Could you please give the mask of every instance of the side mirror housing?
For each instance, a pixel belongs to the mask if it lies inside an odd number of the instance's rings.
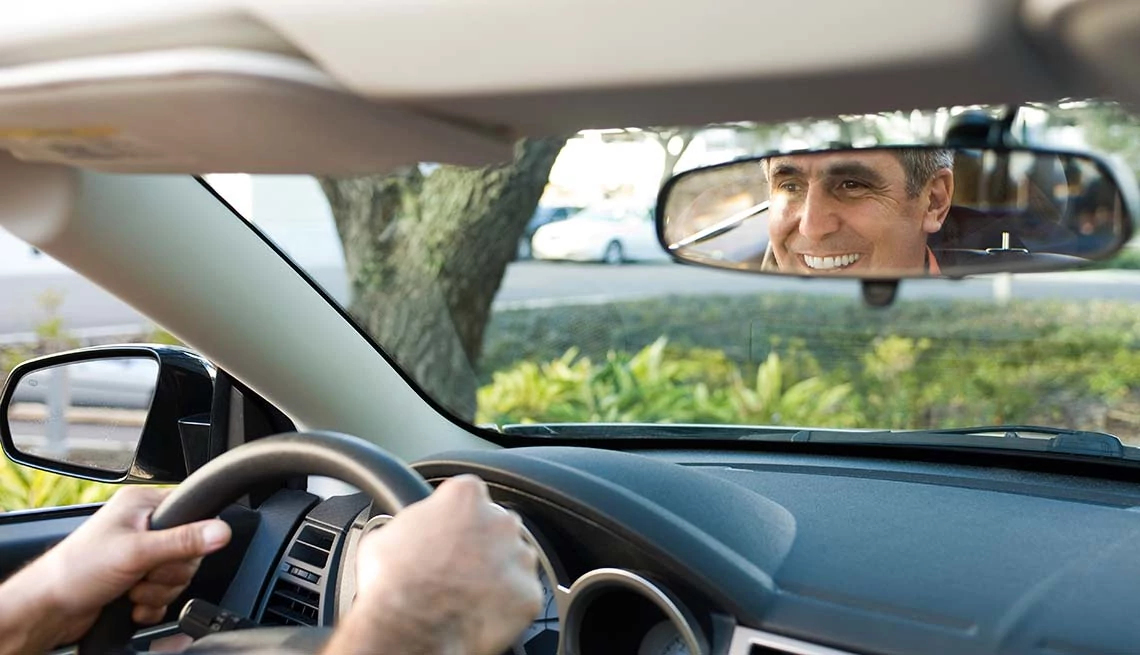
[[[16,463],[72,477],[102,482],[174,484],[188,477],[180,420],[210,413],[213,394],[214,370],[210,363],[184,348],[158,345],[119,345],[80,349],[30,360],[17,366],[9,376],[0,397],[0,443],[6,456]]]

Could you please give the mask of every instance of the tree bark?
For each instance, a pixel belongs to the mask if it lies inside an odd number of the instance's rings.
[[[321,179],[343,245],[351,288],[350,313],[428,396],[465,420],[475,417],[476,367],[492,303],[508,263],[514,259],[518,241],[541,196],[565,138],[521,140],[510,163],[477,169],[442,166],[426,174],[414,166],[383,176]]]

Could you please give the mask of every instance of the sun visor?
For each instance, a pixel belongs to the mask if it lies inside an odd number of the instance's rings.
[[[223,49],[191,49],[109,55],[0,68],[0,147],[23,161],[63,164],[110,172],[199,173],[207,172],[368,174],[424,161],[480,166],[510,159],[513,138],[500,132],[424,114],[403,105],[379,105],[347,92],[337,82],[307,60],[279,54]]]
[[[30,244],[42,244],[50,241],[65,228],[72,215],[79,187],[78,173],[75,169],[60,165],[20,162],[7,153],[0,152],[0,226]]]
[[[1140,108],[1140,80],[1135,73],[1140,67],[1140,15],[1135,0],[1027,0],[1021,8],[1030,34],[1045,53],[1052,56],[1059,69],[1065,73],[1072,86],[1072,96],[1108,96]]]

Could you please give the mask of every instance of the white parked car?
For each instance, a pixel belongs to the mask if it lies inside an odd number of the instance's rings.
[[[532,240],[532,252],[535,259],[586,261],[599,261],[611,264],[642,260],[667,260],[668,256],[663,251],[657,240],[652,214],[649,209],[639,208],[598,207],[586,209],[569,219],[542,226],[536,231]]]

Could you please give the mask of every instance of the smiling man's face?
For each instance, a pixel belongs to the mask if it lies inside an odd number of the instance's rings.
[[[899,157],[888,150],[811,154],[773,157],[767,167],[770,193],[769,232],[773,253],[781,271],[814,275],[854,275],[861,272],[911,274],[922,272],[926,269],[927,236],[942,228],[953,194],[953,176],[949,169],[940,170],[924,183],[915,195],[908,193],[907,176]]]

